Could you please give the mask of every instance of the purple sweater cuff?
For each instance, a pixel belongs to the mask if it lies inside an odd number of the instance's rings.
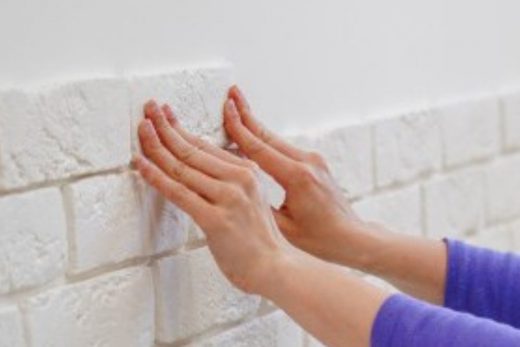
[[[450,346],[465,347],[492,346],[511,347],[520,345],[520,332],[509,325],[501,324],[488,319],[480,318],[464,313],[456,312],[450,309],[429,304],[401,294],[395,294],[387,299],[381,308],[373,325],[371,336],[371,346],[376,347],[427,347]]]

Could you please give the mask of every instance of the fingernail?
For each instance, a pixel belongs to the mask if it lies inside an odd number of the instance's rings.
[[[146,133],[146,134],[150,135],[154,135],[154,129],[152,123],[149,119],[145,119],[144,122],[144,129]]]
[[[234,102],[232,99],[228,99],[225,106],[227,110],[229,115],[235,118],[238,116],[237,110]]]
[[[168,104],[164,104],[162,107],[163,112],[166,116],[167,120],[173,125],[177,120],[177,119],[173,113],[173,112]]]
[[[145,111],[149,113],[155,113],[157,109],[157,104],[154,99],[150,100],[145,104]]]

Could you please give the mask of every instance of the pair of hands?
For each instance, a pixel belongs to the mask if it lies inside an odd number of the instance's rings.
[[[319,154],[298,149],[267,130],[255,119],[245,98],[237,87],[231,87],[224,108],[224,126],[229,136],[248,159],[238,157],[191,134],[183,128],[168,105],[158,106],[155,101],[148,102],[144,107],[145,118],[141,121],[138,131],[144,156],[137,155],[133,162],[146,181],[172,202],[188,213],[206,234],[208,245],[220,268],[231,282],[244,291],[262,295],[267,289],[270,275],[276,266],[290,256],[275,236],[277,227],[291,243],[307,252],[329,261],[336,261],[340,251],[341,239],[362,224],[355,214],[335,183],[324,160]],[[285,200],[279,208],[271,207],[262,197],[258,176],[258,166],[276,180],[286,192]]]

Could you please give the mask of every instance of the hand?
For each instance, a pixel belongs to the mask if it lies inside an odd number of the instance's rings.
[[[294,147],[264,128],[253,116],[247,101],[237,87],[232,87],[229,92],[229,99],[224,106],[224,126],[231,138],[238,145],[241,152],[254,161],[280,184],[286,193],[285,200],[279,208],[272,208],[278,226],[288,240],[296,246],[310,253],[329,261],[340,262],[345,254],[346,241],[350,234],[362,229],[366,226],[357,216],[332,177],[325,161],[318,153],[304,151]]]
[[[242,290],[251,293],[261,294],[277,258],[281,259],[282,251],[274,236],[276,229],[269,206],[261,197],[257,175],[257,166],[249,160],[239,158],[192,135],[182,128],[170,108],[166,105],[160,108],[153,100],[144,105],[145,119],[141,121],[138,131],[144,156],[135,156],[134,161],[135,165],[147,182],[153,186],[169,200],[191,215],[207,236],[208,245],[220,268],[230,281]]]

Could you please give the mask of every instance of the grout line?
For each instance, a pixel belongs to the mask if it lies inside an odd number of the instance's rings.
[[[81,180],[94,177],[101,176],[117,174],[121,174],[125,172],[130,170],[130,165],[128,164],[104,170],[97,171],[84,173],[80,174],[74,174],[67,177],[45,181],[41,181],[29,184],[25,186],[18,187],[4,190],[0,192],[0,198],[7,196],[28,192],[34,190],[53,187],[74,183]]]
[[[27,314],[26,309],[23,305],[17,304],[18,308],[20,312],[21,318],[22,327],[23,335],[23,339],[26,347],[29,347],[33,345],[32,340],[32,336]]]
[[[272,308],[274,309],[267,311],[260,314],[254,313],[232,322],[229,322],[212,326],[206,330],[200,333],[194,335],[171,343],[167,343],[156,341],[156,347],[181,347],[193,344],[197,344],[199,342],[216,336],[220,334],[241,326],[258,319],[268,316],[268,315],[280,310],[281,309],[276,308]]]

